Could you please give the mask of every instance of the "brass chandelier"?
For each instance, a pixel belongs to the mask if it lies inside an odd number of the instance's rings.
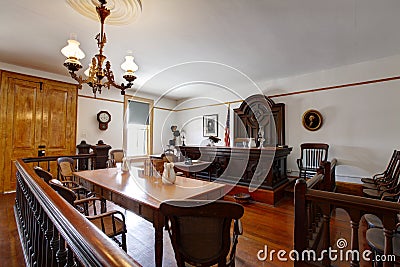
[[[121,95],[125,95],[125,90],[130,88],[133,86],[133,82],[136,78],[134,72],[138,70],[138,66],[134,63],[134,57],[129,53],[125,58],[125,62],[120,66],[125,72],[123,77],[127,82],[127,84],[121,83],[120,85],[115,83],[114,75],[111,69],[111,65],[108,60],[105,64],[105,69],[103,66],[106,57],[103,53],[103,49],[106,42],[106,35],[104,32],[104,22],[111,12],[110,10],[106,8],[107,0],[99,0],[100,5],[95,7],[101,24],[101,29],[99,34],[95,38],[97,41],[99,52],[92,59],[89,69],[85,71],[87,77],[86,79],[75,73],[83,67],[79,60],[84,58],[85,56],[84,52],[79,47],[80,43],[76,40],[72,39],[68,40],[68,45],[61,50],[62,54],[67,57],[63,65],[68,69],[71,76],[74,79],[78,82],[77,88],[82,89],[82,85],[86,83],[91,87],[95,98],[97,93],[101,94],[102,87],[110,89],[110,85],[121,90]],[[108,80],[102,80],[105,76]]]

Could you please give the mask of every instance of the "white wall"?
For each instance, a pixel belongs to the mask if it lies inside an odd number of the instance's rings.
[[[114,102],[97,99],[81,97],[82,95],[92,97],[93,95],[89,87],[84,86],[83,90],[78,90],[78,105],[77,109],[78,113],[76,140],[78,145],[83,139],[89,144],[96,144],[100,139],[114,148],[122,148],[123,144],[124,111],[123,98],[120,94],[120,91],[112,88],[110,90],[106,89],[96,97],[102,98],[119,101],[120,102]],[[158,109],[154,109],[153,148],[153,153],[160,153],[164,150],[162,144],[168,141],[166,138],[162,139],[163,125],[168,125],[168,132],[171,123],[175,123],[175,112]],[[34,76],[72,83],[75,82],[68,76],[64,76],[36,70],[8,64],[0,62],[0,69],[11,71]],[[155,106],[166,108],[174,108],[177,101],[166,98],[160,99],[156,96],[128,91],[127,94],[137,95],[141,97],[155,99]],[[111,114],[112,118],[107,131],[98,130],[97,113],[101,110],[106,110]]]
[[[384,170],[394,149],[399,149],[400,120],[397,118],[400,111],[399,101],[400,93],[399,89],[400,80],[391,81],[318,92],[274,98],[275,102],[286,102],[286,143],[294,147],[288,161],[288,168],[297,171],[295,160],[300,155],[299,147],[302,142],[325,142],[330,145],[329,158],[337,157],[339,165],[337,171],[338,179],[355,182],[359,182],[360,177],[368,176]],[[397,76],[400,68],[400,55],[342,67],[310,74],[271,81],[262,82],[261,88],[266,88],[265,94],[270,95],[364,81]],[[301,124],[302,114],[307,110],[312,108],[319,110],[324,118],[324,124],[321,129],[315,132],[306,131]]]
[[[123,138],[124,120],[125,116],[124,111],[124,104],[96,99],[90,99],[82,97],[78,97],[78,114],[77,137],[78,144],[82,138],[91,144],[95,144],[100,139],[114,148],[123,148]],[[156,108],[154,109],[153,124],[153,154],[163,153],[163,144],[167,143],[167,139],[163,138],[161,133],[169,131],[170,123],[174,123],[175,113],[166,110]],[[149,94],[137,93],[133,91],[128,91],[126,94],[132,95],[144,98],[153,99],[155,107],[160,107],[170,109],[175,107],[177,101],[166,98],[159,99],[158,97]],[[112,118],[108,130],[104,131],[99,130],[96,116],[99,110],[106,110],[111,114]],[[121,96],[119,90],[111,89],[102,92],[98,97],[116,100],[123,102],[123,96]],[[78,92],[80,94],[85,94],[92,95],[90,89]],[[164,125],[169,125],[167,130]]]
[[[300,144],[306,142],[324,142],[330,144],[329,159],[338,158],[337,179],[341,181],[360,182],[361,177],[369,176],[384,170],[394,149],[399,149],[400,120],[397,116],[400,112],[400,80],[391,81],[324,91],[273,98],[276,103],[282,102],[286,104],[286,144],[294,148],[288,159],[288,169],[293,171],[292,175],[298,175],[296,160],[300,154]],[[380,59],[299,76],[267,81],[261,81],[257,83],[265,95],[272,95],[350,83],[352,83],[397,76],[400,68],[400,55],[387,58]],[[223,139],[227,108],[226,106],[208,107],[177,112],[180,126],[184,126],[187,134],[187,144],[199,145],[204,138],[202,134],[202,122],[201,117],[205,114],[219,114],[219,137]],[[313,132],[304,129],[301,123],[303,113],[309,109],[318,109],[324,117],[324,124],[320,130]],[[197,106],[204,104],[204,100],[193,99],[183,104]],[[234,99],[227,96],[226,100],[209,100],[208,104],[220,101],[229,101]],[[233,122],[231,117],[231,138],[233,134]],[[240,104],[236,104],[231,107],[235,108]],[[223,146],[223,140],[218,144]]]
[[[103,140],[107,144],[111,145],[112,148],[122,148],[123,140],[123,111],[123,104],[101,100],[78,97],[78,110],[77,133],[77,142],[78,144],[83,140],[90,144],[96,144],[99,140]],[[100,130],[98,121],[97,120],[97,113],[102,110],[107,110],[111,115],[111,119],[107,130]]]

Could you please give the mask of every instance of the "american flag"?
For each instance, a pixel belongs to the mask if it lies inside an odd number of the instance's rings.
[[[224,138],[225,146],[230,147],[230,104],[228,104],[228,109],[226,123],[225,130],[225,134]]]

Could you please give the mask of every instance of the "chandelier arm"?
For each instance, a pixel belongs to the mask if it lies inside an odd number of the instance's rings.
[[[107,78],[108,81],[104,84],[107,84],[108,88],[109,88],[111,84],[114,87],[121,90],[121,95],[125,95],[125,90],[131,88],[133,85],[132,81],[134,80],[127,82],[129,83],[125,85],[124,83],[121,83],[119,86],[116,82],[115,84],[115,80],[113,72],[111,69],[111,65],[109,61],[107,61],[106,64],[106,68],[104,69],[104,73]]]
[[[86,83],[89,83],[90,81],[90,79],[83,79],[81,75],[78,76],[75,72],[71,71],[69,72],[71,77],[78,82],[77,87],[77,89],[82,89],[82,85]]]

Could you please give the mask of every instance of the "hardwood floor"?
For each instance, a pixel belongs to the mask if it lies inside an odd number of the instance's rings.
[[[239,239],[237,250],[236,262],[236,266],[240,267],[265,266],[293,266],[292,262],[281,262],[276,259],[276,253],[274,260],[259,261],[257,258],[258,251],[263,249],[267,245],[269,253],[272,249],[277,251],[282,249],[288,252],[293,249],[293,223],[294,217],[293,200],[290,196],[280,201],[275,207],[259,203],[252,203],[245,206],[245,213],[242,219],[244,233]],[[24,266],[23,256],[20,246],[13,213],[14,194],[9,194],[5,195],[0,195],[1,210],[0,223],[0,266]],[[150,266],[154,266],[154,231],[152,225],[143,219],[128,211],[124,211],[126,215],[126,219],[128,227],[128,254],[142,265],[146,267]],[[350,243],[350,223],[347,214],[342,210],[337,210],[331,220],[332,228],[331,242],[335,243],[338,238],[344,238]],[[164,232],[164,251],[163,266],[176,266],[173,252],[167,232]],[[360,236],[361,248],[367,248],[365,241],[361,239],[362,233]],[[349,266],[348,262],[338,262],[335,266]],[[360,228],[360,233],[366,229],[364,221]],[[361,262],[360,266],[371,266]]]
[[[0,266],[25,266],[23,254],[18,236],[18,231],[16,226],[13,207],[15,200],[15,194],[0,194]]]

